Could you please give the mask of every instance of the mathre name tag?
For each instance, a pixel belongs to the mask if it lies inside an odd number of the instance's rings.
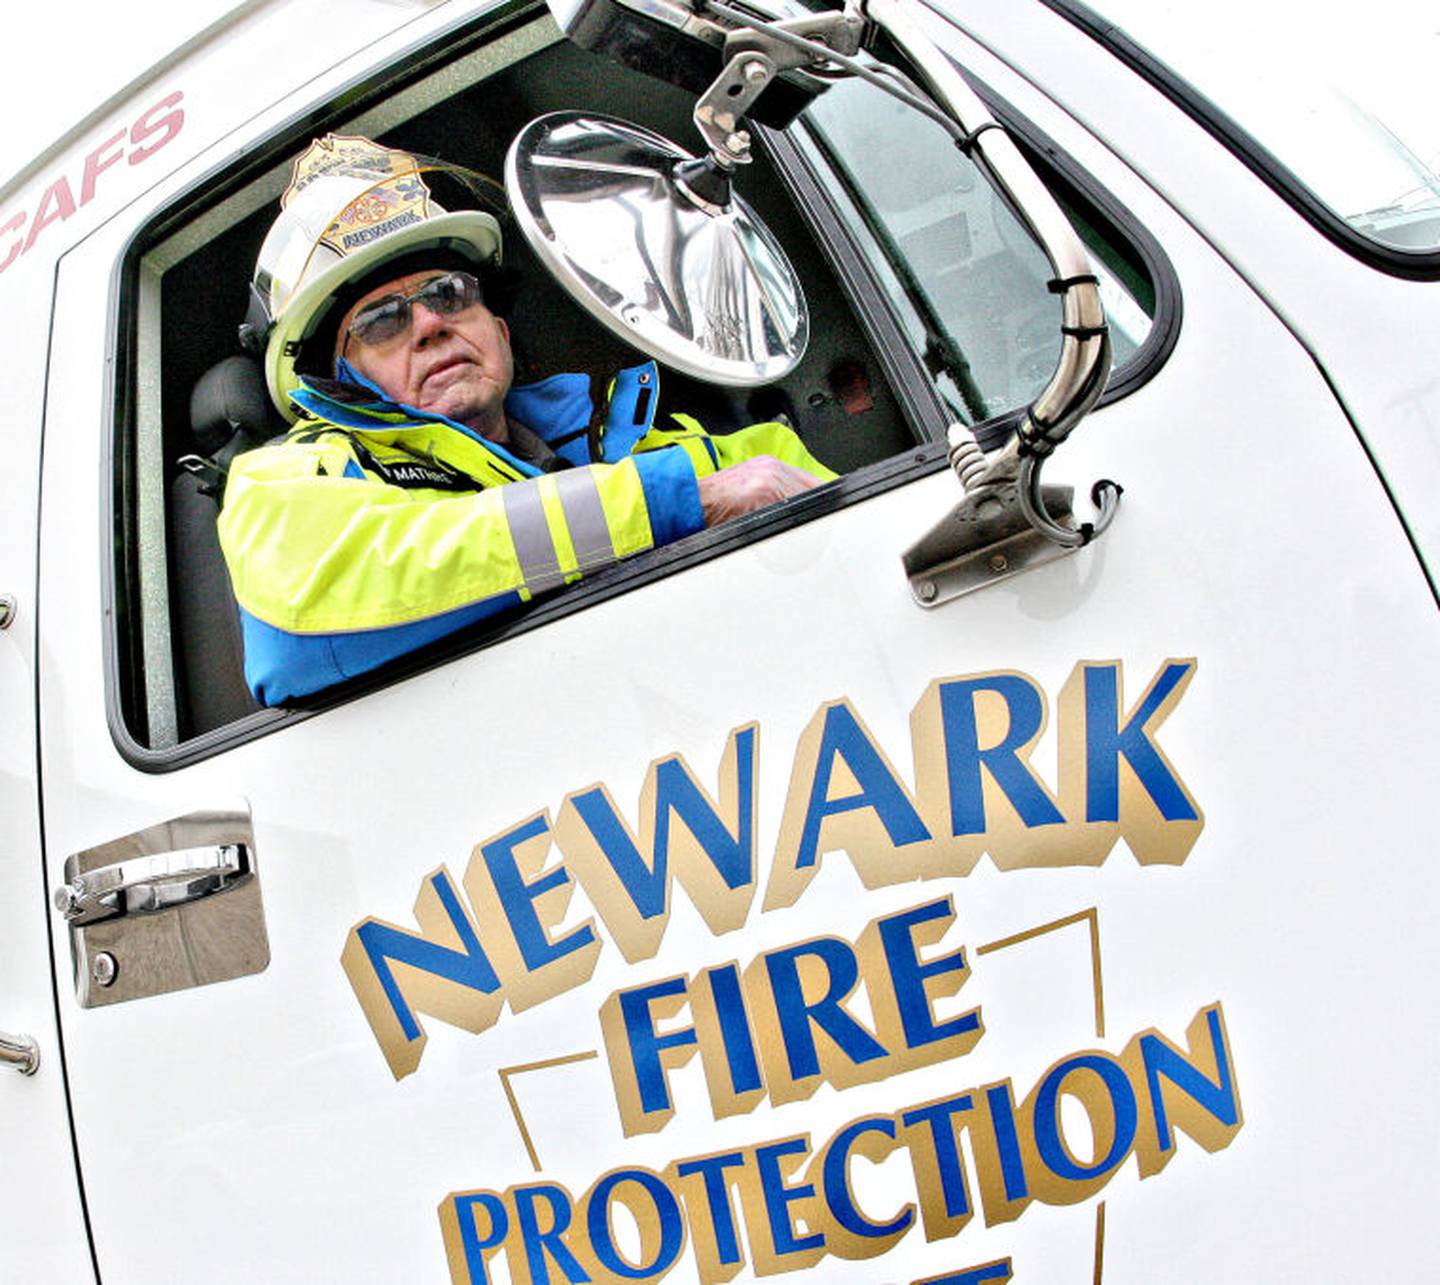
[[[372,456],[364,462],[367,468],[389,484],[401,487],[460,492],[481,490],[477,482],[464,474],[430,461],[408,460],[381,461]]]

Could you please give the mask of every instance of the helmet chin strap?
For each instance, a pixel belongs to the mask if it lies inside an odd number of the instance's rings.
[[[249,287],[249,294],[245,319],[239,325],[238,334],[241,347],[257,356],[263,356],[273,323],[265,297],[257,285],[253,281]]]

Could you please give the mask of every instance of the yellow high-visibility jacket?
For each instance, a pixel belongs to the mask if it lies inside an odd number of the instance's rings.
[[[511,390],[506,412],[535,431],[567,466],[545,471],[451,420],[388,402],[373,385],[313,379],[293,395],[305,418],[282,439],[237,457],[231,465],[219,522],[220,539],[241,613],[247,681],[258,700],[271,706],[316,692],[620,559],[681,538],[704,527],[696,479],[742,459],[771,454],[826,481],[837,476],[814,459],[788,427],[774,422],[712,437],[692,418],[674,414],[665,428],[655,424],[659,370],[649,363],[617,374],[602,424],[594,424],[587,376],[567,373]]]

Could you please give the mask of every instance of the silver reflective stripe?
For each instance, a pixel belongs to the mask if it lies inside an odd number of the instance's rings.
[[[506,515],[525,586],[532,594],[538,594],[558,586],[563,582],[542,504],[539,480],[507,484],[501,489]]]
[[[589,468],[581,468],[553,474],[577,561],[582,572],[616,561],[617,556],[596,482]]]

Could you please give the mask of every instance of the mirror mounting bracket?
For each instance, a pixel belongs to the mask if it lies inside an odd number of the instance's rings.
[[[730,32],[723,43],[727,62],[712,85],[697,99],[692,118],[718,166],[727,171],[750,160],[751,135],[740,124],[757,99],[781,72],[792,69],[824,67],[826,61],[815,49],[816,44],[844,56],[852,56],[859,51],[864,25],[853,5],[845,10],[777,21],[764,28],[746,26]]]
[[[1040,484],[1038,472],[1045,458],[1028,451],[1019,435],[998,451],[985,456],[967,427],[957,423],[949,429],[949,459],[966,493],[961,501],[901,556],[915,602],[932,608],[1076,551],[1106,529],[1114,516],[1121,488],[1108,480],[1097,482],[1091,493],[1100,511],[1095,523],[1075,523],[1072,486]]]

